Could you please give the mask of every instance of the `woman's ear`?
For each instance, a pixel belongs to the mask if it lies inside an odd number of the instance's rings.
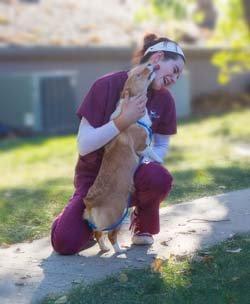
[[[164,52],[160,51],[159,52],[155,52],[154,55],[153,53],[149,59],[149,62],[152,64],[156,64],[161,60],[164,58]]]

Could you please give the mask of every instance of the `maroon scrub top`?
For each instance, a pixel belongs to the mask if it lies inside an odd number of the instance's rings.
[[[105,75],[95,81],[77,110],[77,114],[80,119],[84,117],[92,126],[96,128],[108,123],[111,115],[115,109],[125,82],[128,76],[126,70]],[[152,129],[153,133],[168,135],[172,135],[177,132],[175,103],[173,97],[167,89],[163,89],[159,90],[149,89],[147,94],[148,100],[146,105],[152,122]],[[82,192],[93,183],[98,173],[101,163],[104,149],[101,148],[84,156],[79,156],[75,171],[75,179],[74,181],[76,189]]]

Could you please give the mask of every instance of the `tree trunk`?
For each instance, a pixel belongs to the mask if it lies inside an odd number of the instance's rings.
[[[197,0],[197,10],[198,12],[202,12],[204,16],[204,20],[200,23],[200,26],[205,27],[212,29],[214,29],[214,28],[216,24],[217,14],[212,0]]]
[[[249,29],[250,29],[250,1],[248,0],[242,0],[242,3],[245,16],[246,21]]]

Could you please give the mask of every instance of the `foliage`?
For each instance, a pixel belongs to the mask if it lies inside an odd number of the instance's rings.
[[[213,0],[216,10],[218,14],[218,18],[214,34],[208,44],[211,46],[218,46],[223,48],[223,50],[217,52],[212,58],[212,63],[219,68],[219,72],[218,81],[222,84],[226,84],[234,74],[238,74],[243,72],[250,71],[250,28],[249,13],[244,12],[249,5],[247,0]],[[203,15],[195,10],[196,4],[198,0],[192,0],[187,4],[186,2],[177,0],[148,0],[148,5],[141,9],[136,18],[140,21],[147,19],[153,19],[161,22],[166,21],[166,29],[173,27],[171,31],[166,32],[166,34],[170,34],[173,39],[178,39],[178,32],[187,30],[191,25],[186,22],[199,23],[202,19]]]
[[[187,18],[188,14],[187,8],[185,4],[183,2],[176,0],[150,0],[152,6],[158,16],[166,17],[166,15],[169,19],[171,17],[180,20],[184,18]]]
[[[225,50],[220,51],[215,54],[212,59],[212,63],[216,65],[220,69],[219,78],[219,82],[223,84],[229,81],[233,74],[237,74],[246,71],[250,71],[250,32],[244,12],[243,0],[213,0],[219,13],[215,34],[210,44],[220,44],[226,47]]]
[[[142,22],[145,20],[150,20],[153,22],[164,26],[166,34],[170,36],[173,39],[178,39],[178,35],[184,32],[188,28],[187,23],[193,23],[193,19],[201,20],[202,18],[200,13],[195,14],[194,11],[195,0],[190,0],[188,7],[185,2],[177,0],[147,0],[146,5],[140,8],[136,13],[135,17],[138,22]]]

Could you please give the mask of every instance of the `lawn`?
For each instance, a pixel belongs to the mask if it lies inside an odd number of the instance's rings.
[[[237,236],[211,248],[198,252],[195,257],[188,257],[180,258],[172,256],[166,261],[159,260],[150,267],[143,269],[127,269],[114,276],[110,276],[104,280],[88,286],[81,285],[71,290],[68,294],[64,295],[51,296],[44,300],[42,304],[64,303],[71,304],[82,304],[86,303],[91,304],[137,304],[141,303],[146,304],[177,304],[234,304],[238,303],[243,304],[248,304],[250,297],[250,265],[248,262],[250,258],[250,234],[241,236]]]
[[[8,139],[0,141],[0,169],[1,173],[0,186],[0,243],[9,244],[37,238],[48,235],[53,218],[60,212],[72,194],[73,190],[73,183],[74,167],[77,159],[75,135],[55,137],[41,137],[26,139]],[[242,144],[247,144],[250,148],[250,109],[221,115],[198,118],[193,118],[179,122],[178,135],[172,138],[170,152],[165,161],[165,165],[173,175],[175,180],[175,186],[168,199],[164,204],[172,204],[194,199],[199,197],[211,195],[238,189],[250,187],[250,156],[243,156],[235,149]]]

